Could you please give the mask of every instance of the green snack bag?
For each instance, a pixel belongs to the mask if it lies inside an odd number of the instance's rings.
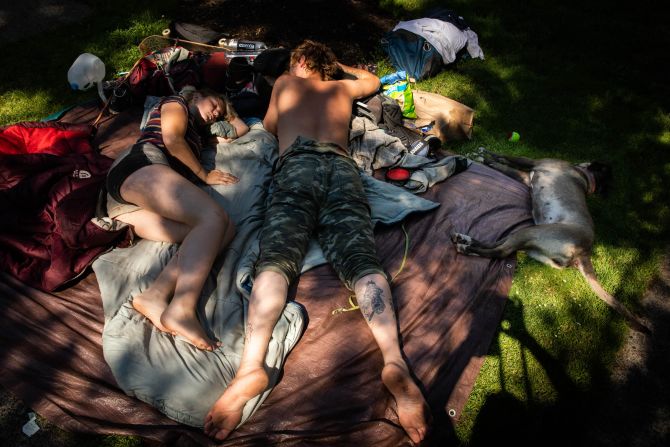
[[[400,105],[402,111],[403,117],[411,119],[417,118],[414,103],[412,90],[410,82],[407,80],[403,80],[393,84],[384,86],[383,88],[384,94],[396,100]]]

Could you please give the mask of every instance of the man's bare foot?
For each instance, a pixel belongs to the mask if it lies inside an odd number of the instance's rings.
[[[215,403],[206,417],[204,427],[205,434],[219,441],[225,439],[238,425],[242,417],[242,412],[243,408],[248,401],[265,390],[269,383],[268,375],[262,367],[243,369],[238,370],[235,377],[221,396]]]
[[[400,424],[414,443],[419,443],[425,438],[428,427],[428,421],[430,418],[429,408],[420,390],[410,375],[406,365],[402,365],[397,363],[387,363],[382,370],[382,381],[394,397],[397,404],[397,410]]]
[[[165,309],[160,318],[160,321],[167,331],[174,335],[178,335],[183,337],[190,343],[200,349],[212,351],[221,344],[208,337],[204,329],[198,319],[195,309],[190,309],[173,302]]]
[[[136,310],[147,318],[153,323],[155,327],[164,332],[168,332],[161,322],[161,316],[168,306],[168,299],[150,288],[144,292],[132,298],[131,303],[135,310]]]

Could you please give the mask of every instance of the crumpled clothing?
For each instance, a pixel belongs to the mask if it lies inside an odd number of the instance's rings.
[[[444,180],[455,173],[457,161],[464,158],[459,156],[449,156],[437,161],[422,156],[411,154],[397,137],[389,135],[370,120],[363,117],[354,117],[351,123],[349,150],[350,155],[360,169],[371,175],[376,169],[392,167],[402,167],[413,170],[409,180],[402,187],[415,194],[424,192],[434,184]]]

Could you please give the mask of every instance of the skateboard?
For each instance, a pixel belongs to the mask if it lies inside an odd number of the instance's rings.
[[[251,63],[261,51],[233,51],[222,46],[211,45],[178,38],[173,38],[165,36],[152,35],[143,39],[139,46],[140,51],[145,55],[163,48],[174,46],[180,46],[190,51],[196,52],[213,53],[217,53],[222,52],[226,54],[226,59],[231,59],[235,57],[245,57]]]
[[[190,51],[197,51],[209,53],[218,52],[233,53],[222,47],[182,39],[156,35],[152,35],[143,39],[139,46],[140,51],[145,55],[154,51],[173,46],[180,46]]]

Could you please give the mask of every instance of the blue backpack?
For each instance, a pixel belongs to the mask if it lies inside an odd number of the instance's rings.
[[[416,80],[426,79],[435,75],[441,71],[444,67],[441,55],[425,38],[404,29],[398,29],[398,30],[387,33],[381,41],[382,46],[389,56],[394,67],[399,70],[405,70],[410,76]]]

